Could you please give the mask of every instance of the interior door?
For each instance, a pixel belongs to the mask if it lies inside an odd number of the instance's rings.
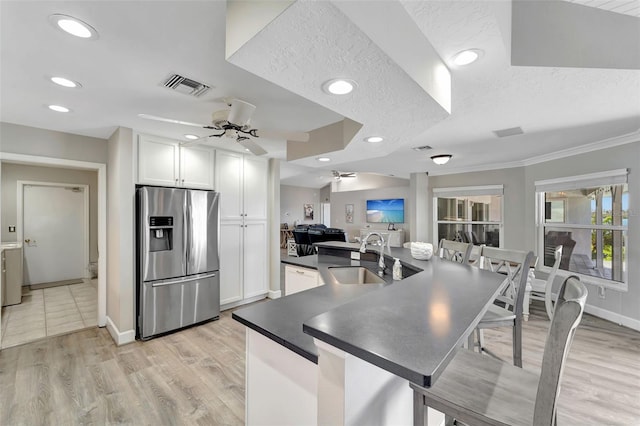
[[[25,185],[23,192],[23,226],[25,270],[25,284],[35,284],[81,278],[85,277],[87,271],[85,263],[86,248],[85,243],[85,216],[84,187],[74,187],[34,186]]]

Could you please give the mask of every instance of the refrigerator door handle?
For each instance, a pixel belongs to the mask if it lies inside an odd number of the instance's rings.
[[[215,272],[211,273],[194,276],[187,279],[181,279],[166,281],[158,282],[152,284],[152,287],[157,287],[169,285],[180,284],[186,283],[198,280],[211,278],[217,275]]]

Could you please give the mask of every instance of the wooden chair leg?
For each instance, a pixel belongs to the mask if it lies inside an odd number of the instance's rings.
[[[516,320],[513,329],[513,361],[515,366],[522,368],[522,326],[521,321]]]
[[[413,405],[413,422],[414,426],[427,426],[427,407],[425,404],[424,395],[414,390]]]

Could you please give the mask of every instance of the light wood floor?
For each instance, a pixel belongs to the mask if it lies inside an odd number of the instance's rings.
[[[92,329],[7,349],[0,352],[0,425],[50,425],[97,424],[171,425],[176,424],[229,425],[244,424],[244,327],[231,319],[229,310],[217,321],[142,343],[138,342],[116,348],[105,329]],[[565,425],[640,425],[640,333],[586,315],[577,333],[567,363],[559,406],[559,423]],[[533,305],[530,320],[524,327],[524,368],[535,370],[539,368],[548,322],[541,306]],[[510,331],[486,330],[487,346],[510,361],[511,348]]]

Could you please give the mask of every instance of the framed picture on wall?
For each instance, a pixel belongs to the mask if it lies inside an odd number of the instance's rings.
[[[314,218],[314,205],[312,204],[304,204],[304,219],[307,220],[313,220]]]
[[[346,204],[345,207],[345,219],[346,223],[353,223],[354,205],[352,204]]]

